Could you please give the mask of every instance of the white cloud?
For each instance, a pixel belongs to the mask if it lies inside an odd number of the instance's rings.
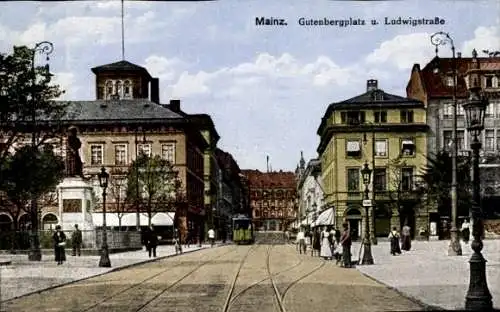
[[[74,73],[70,72],[58,72],[54,74],[54,78],[53,76],[52,84],[60,86],[61,90],[66,91],[58,98],[61,100],[68,100],[73,99],[72,96],[78,92],[80,88],[76,83],[76,78]]]
[[[402,71],[412,67],[413,63],[423,63],[432,58],[434,53],[432,45],[430,43],[430,34],[426,33],[412,33],[414,34],[398,35],[391,39],[380,44],[379,48],[376,49],[366,57],[366,62],[369,64],[373,64],[378,65],[387,64],[395,66]]]
[[[474,38],[463,43],[462,46],[463,56],[467,56],[470,57],[473,49],[476,49],[479,55],[483,54],[485,56],[482,52],[482,50],[499,51],[500,49],[500,26],[494,26],[490,27],[478,27],[474,33],[475,37]]]

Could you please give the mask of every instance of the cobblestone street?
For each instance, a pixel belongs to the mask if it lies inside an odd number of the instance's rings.
[[[260,312],[283,311],[405,311],[425,310],[422,306],[406,298],[365,276],[356,270],[337,267],[333,262],[326,262],[316,257],[297,254],[294,247],[287,245],[254,245],[252,246],[228,246],[203,250],[193,253],[161,260],[106,274],[54,289],[5,302],[3,306],[3,311],[199,311],[256,311]]]

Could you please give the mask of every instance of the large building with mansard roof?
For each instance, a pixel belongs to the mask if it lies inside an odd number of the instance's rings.
[[[83,164],[84,175],[94,187],[97,199],[93,212],[99,212],[102,208],[97,178],[98,172],[103,165],[116,181],[123,180],[126,172],[130,165],[141,152],[151,155],[159,155],[173,163],[182,183],[183,201],[176,204],[176,209],[165,207],[165,210],[153,217],[152,223],[160,226],[176,224],[183,233],[191,232],[194,237],[199,235],[203,238],[212,209],[206,204],[217,201],[210,198],[217,196],[217,183],[213,183],[210,170],[206,171],[206,157],[211,158],[219,137],[209,115],[202,114],[190,115],[181,110],[180,100],[170,100],[168,104],[161,104],[159,96],[159,79],[151,76],[145,68],[123,60],[118,62],[95,67],[91,69],[95,76],[95,100],[87,101],[70,101],[61,122],[63,129],[73,126],[77,128],[79,137],[82,143],[80,154]],[[59,221],[57,201],[53,199],[43,203],[41,216],[42,226],[46,229]],[[113,215],[118,207],[117,198],[125,198],[125,186],[117,196],[112,196],[108,190],[107,208],[110,213],[107,222],[109,226],[118,226],[118,217]],[[120,219],[121,227],[137,227],[136,206],[121,204],[125,216]],[[64,157],[65,133],[53,141],[57,151]],[[148,226],[146,215],[141,214],[140,226]],[[13,219],[5,211],[3,217]]]

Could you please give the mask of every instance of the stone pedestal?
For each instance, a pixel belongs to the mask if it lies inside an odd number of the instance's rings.
[[[74,231],[74,224],[78,224],[79,229],[84,232],[94,230],[94,225],[92,219],[93,204],[92,190],[92,186],[90,185],[80,177],[66,177],[57,187],[58,194],[59,220],[63,231]]]

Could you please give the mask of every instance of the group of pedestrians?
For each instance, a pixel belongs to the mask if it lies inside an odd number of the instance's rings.
[[[57,265],[62,265],[66,260],[65,245],[66,247],[67,238],[60,225],[55,226],[55,231],[52,237],[54,246],[54,250],[55,260],[57,263]],[[75,224],[75,230],[74,230],[71,238],[72,248],[72,256],[77,256],[75,255],[81,256],[82,234],[81,230],[79,229],[77,224]]]
[[[317,227],[311,231],[306,232],[302,227],[297,234],[297,247],[300,254],[304,253],[305,254],[307,250],[307,245],[306,238],[309,238],[311,249],[311,255],[314,256],[316,255],[326,260],[336,260],[336,264],[346,268],[352,268],[351,253],[352,240],[348,224],[344,223],[342,232],[331,226],[325,226],[322,231]]]
[[[406,224],[402,227],[401,234],[398,232],[396,227],[393,227],[388,237],[390,241],[390,252],[393,256],[402,254],[402,250],[407,251],[411,250],[411,228]],[[401,246],[400,244],[401,241]]]

